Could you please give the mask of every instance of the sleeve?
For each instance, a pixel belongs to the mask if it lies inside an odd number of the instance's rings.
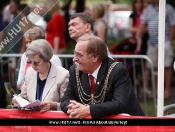
[[[66,90],[68,84],[69,78],[69,73],[70,72],[66,71],[67,72],[64,79],[63,78],[63,83],[62,84],[59,92],[60,94],[60,98],[62,98]],[[57,110],[61,110],[60,107],[60,103],[57,103]]]
[[[175,24],[175,11],[172,6],[168,5],[165,7],[167,7],[167,11],[168,10],[166,15],[168,15],[168,21],[170,25],[170,26],[174,26]]]
[[[132,87],[128,72],[127,71],[125,67],[121,64],[117,64],[114,68],[111,75],[110,75],[111,77],[109,78],[108,87],[109,89],[113,89],[111,94],[112,94],[113,99],[104,103],[98,104],[96,104],[90,105],[90,111],[92,118],[101,118],[112,115],[123,113],[127,113],[128,108],[129,106],[129,102],[131,98],[132,92]]]
[[[17,85],[19,89],[20,84],[24,83],[25,74],[24,76],[25,65],[27,60],[26,61],[26,57],[25,53],[24,53],[21,58],[20,67],[18,76]]]
[[[53,55],[53,56],[50,61],[57,66],[62,66],[62,63],[60,59],[57,55]]]
[[[74,87],[74,81],[75,75],[74,77],[75,73],[74,74],[75,70],[73,68],[75,67],[71,67],[69,71],[70,76],[69,79],[68,85],[63,97],[62,97],[60,106],[62,111],[67,114],[67,109],[68,111],[67,107],[70,103],[70,100],[76,100],[77,101],[78,100],[76,96],[76,94],[74,89],[75,85]]]
[[[27,83],[28,79],[30,76],[31,70],[32,68],[31,67],[27,69],[27,73],[26,73],[25,77],[24,81],[25,79],[24,83],[23,88],[22,86],[21,92],[18,96],[27,100],[28,100],[27,93],[27,86],[28,88]]]
[[[143,10],[143,13],[140,18],[141,18],[141,24],[147,24],[148,22],[148,13],[150,6],[147,7],[147,8]]]

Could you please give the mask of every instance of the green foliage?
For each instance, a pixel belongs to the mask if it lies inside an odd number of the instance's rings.
[[[131,5],[133,0],[112,0],[113,3],[118,4],[127,4]]]

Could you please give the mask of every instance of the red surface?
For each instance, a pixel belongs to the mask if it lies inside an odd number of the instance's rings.
[[[0,126],[0,132],[175,132],[175,126]],[[26,119],[31,118],[58,118],[56,119],[63,118],[68,118],[68,116],[62,112],[48,112],[42,113],[38,111],[29,111],[15,110],[5,109],[1,109],[0,112],[0,118],[9,119],[22,118]],[[115,119],[119,119],[123,118],[128,119],[138,119],[138,117],[139,116],[129,116],[117,115],[115,116],[111,116],[107,118]],[[154,119],[158,117],[156,117],[139,117],[139,118]],[[87,117],[90,118],[92,117]]]

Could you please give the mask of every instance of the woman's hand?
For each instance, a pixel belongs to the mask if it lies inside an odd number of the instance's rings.
[[[13,99],[12,97],[12,104],[15,104],[13,105],[18,104],[19,104],[14,97]],[[15,96],[17,96],[17,94],[12,95]]]
[[[57,103],[55,102],[50,102],[52,101],[48,102],[42,102],[39,107],[41,112],[43,112],[53,110],[57,110]]]

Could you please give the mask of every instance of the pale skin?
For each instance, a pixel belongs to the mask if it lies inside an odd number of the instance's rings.
[[[79,37],[80,37],[85,34],[92,34],[91,25],[88,23],[84,24],[86,23],[82,23],[84,22],[78,17],[75,18],[70,20],[69,24],[67,25],[69,26],[68,29],[70,37],[74,40],[77,41]]]

